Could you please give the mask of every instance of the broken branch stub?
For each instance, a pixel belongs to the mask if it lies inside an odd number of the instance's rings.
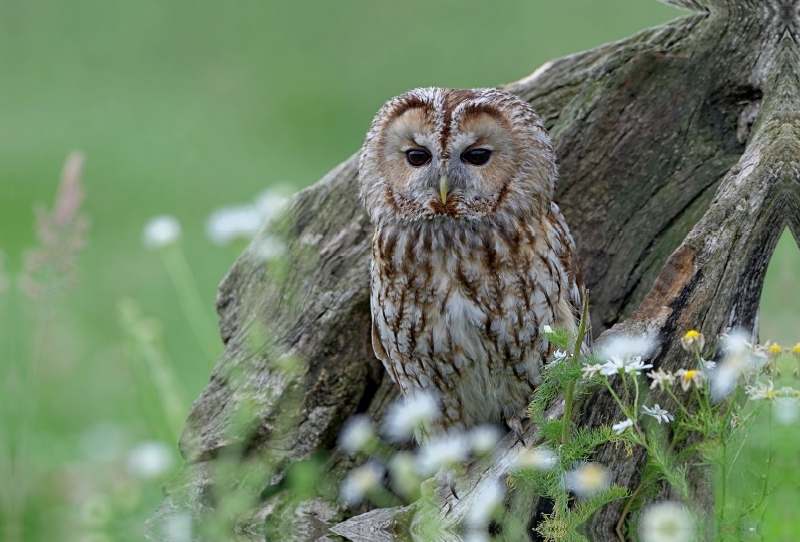
[[[713,338],[729,326],[755,331],[757,306],[767,264],[781,230],[788,225],[796,237],[800,234],[800,185],[797,177],[800,140],[797,45],[797,6],[795,1],[670,0],[681,7],[703,10],[623,40],[547,63],[529,77],[503,87],[525,98],[540,112],[554,140],[560,167],[557,199],[575,237],[584,275],[592,296],[592,322],[600,343],[615,335],[646,332],[659,340],[652,364],[673,371],[681,366],[680,334],[694,327]],[[334,540],[339,535],[354,540],[390,540],[402,533],[413,538],[414,506],[383,510],[349,509],[336,500],[336,487],[356,460],[335,451],[336,438],[346,418],[361,411],[377,419],[398,393],[371,350],[368,287],[371,228],[357,197],[355,156],[350,158],[315,185],[294,196],[282,220],[270,225],[256,237],[222,282],[217,303],[225,349],[206,389],[193,405],[180,445],[188,466],[166,488],[165,500],[148,524],[150,540],[164,540],[159,526],[180,509],[202,522],[216,508],[215,469],[221,457],[233,454],[242,461],[268,458],[271,473],[251,491],[258,504],[237,519],[236,534],[240,540],[270,540],[264,518],[280,518],[280,531],[301,540]],[[512,438],[506,438],[496,449],[489,470],[473,470],[457,484],[463,504],[437,493],[443,511],[441,520],[455,533],[471,494],[500,477],[518,449]],[[323,464],[325,490],[303,502],[288,500],[280,485],[288,467],[321,451],[331,452]],[[594,458],[611,468],[616,483],[632,489],[638,482],[639,451],[628,457],[606,444]],[[577,405],[578,423],[588,427],[614,423],[619,414],[609,396],[600,390]],[[589,528],[596,540],[611,540],[623,506],[617,501],[595,516]],[[699,472],[693,491],[707,509],[713,504],[710,485]],[[263,245],[276,239],[287,248],[280,264],[265,258]],[[530,427],[527,438],[534,442],[537,428]],[[533,505],[515,514],[533,514]]]

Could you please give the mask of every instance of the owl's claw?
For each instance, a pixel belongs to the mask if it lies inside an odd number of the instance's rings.
[[[461,500],[456,491],[455,482],[455,477],[453,472],[448,470],[442,469],[435,476],[436,484],[440,488],[446,487],[451,493],[456,500]]]
[[[454,479],[451,476],[448,481],[448,487],[450,490],[453,496],[456,500],[460,500],[460,498],[456,492],[455,483]]]
[[[455,483],[455,477],[453,471],[448,471],[445,478],[446,484],[448,488],[451,492],[453,496],[456,500],[461,500],[456,492]]]
[[[516,436],[518,441],[524,446],[526,445],[523,435],[524,432],[521,417],[515,414],[507,419],[506,423]]]

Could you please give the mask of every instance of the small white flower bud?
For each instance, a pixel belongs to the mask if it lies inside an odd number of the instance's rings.
[[[146,248],[153,250],[175,243],[180,238],[181,232],[181,228],[180,223],[176,217],[169,215],[163,215],[151,219],[146,225],[143,232],[143,243]]]

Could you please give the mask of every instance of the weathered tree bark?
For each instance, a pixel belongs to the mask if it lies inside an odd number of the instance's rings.
[[[651,363],[674,371],[681,365],[680,332],[693,327],[712,338],[730,326],[757,332],[757,308],[767,264],[782,229],[788,225],[797,239],[800,234],[800,187],[797,170],[800,153],[800,65],[797,47],[800,4],[797,0],[670,0],[696,12],[618,42],[549,62],[527,78],[504,87],[529,101],[545,120],[555,143],[561,169],[557,198],[575,238],[588,288],[595,336],[604,331],[600,343],[617,333],[647,332],[660,342]],[[336,437],[347,417],[363,411],[377,419],[398,393],[371,350],[368,287],[371,229],[357,198],[355,157],[350,158],[312,187],[294,196],[284,220],[263,230],[232,268],[220,287],[217,305],[225,350],[205,391],[193,406],[180,445],[188,465],[166,488],[166,499],[148,524],[150,540],[162,540],[158,526],[175,511],[186,510],[200,521],[215,508],[214,471],[220,455],[234,453],[244,462],[267,452],[274,470],[253,493],[265,495],[256,508],[238,520],[235,536],[242,540],[283,540],[288,532],[295,540],[393,540],[413,536],[413,506],[384,510],[348,509],[324,492],[298,504],[279,489],[287,467],[322,450],[332,451],[324,465],[327,483],[335,485],[356,461],[335,451]],[[458,485],[459,501],[446,491],[438,491],[444,524],[455,526],[451,540],[459,540],[457,528],[475,493],[504,473],[520,446],[509,436],[498,446],[490,470],[475,465]],[[641,450],[628,457],[607,445],[595,457],[612,469],[616,483],[632,488],[638,484]],[[616,422],[619,415],[610,397],[599,391],[578,405],[579,423],[588,426]],[[622,505],[616,502],[597,514],[588,530],[595,540],[613,540]],[[263,243],[278,235],[288,247],[282,265],[263,260]],[[712,489],[700,471],[693,479],[697,500],[708,509],[713,505]],[[287,354],[302,360],[300,378],[292,378],[286,368]],[[537,427],[529,427],[526,441],[535,442]],[[515,513],[532,514],[533,505]]]

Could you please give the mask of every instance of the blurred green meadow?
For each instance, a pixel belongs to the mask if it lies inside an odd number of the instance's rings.
[[[160,502],[160,486],[178,467],[175,428],[204,386],[222,348],[213,308],[216,287],[246,241],[216,246],[205,232],[207,218],[217,208],[249,202],[270,186],[292,191],[308,186],[359,148],[372,116],[386,99],[416,86],[487,87],[525,77],[545,61],[621,38],[679,16],[681,12],[652,0],[506,0],[490,3],[468,0],[254,2],[73,0],[6,0],[0,4],[0,246],[5,274],[13,283],[23,276],[24,251],[38,244],[32,209],[37,201],[52,207],[62,166],[71,150],[85,154],[83,214],[90,220],[86,247],[78,256],[77,286],[36,302],[8,287],[0,296],[1,440],[4,481],[0,479],[0,519],[7,540],[122,541],[143,539],[142,523]],[[790,236],[784,236],[769,270],[762,303],[762,336],[788,345],[800,340],[800,254]],[[189,267],[204,314],[192,316],[211,344],[197,341],[160,252],[145,249],[141,233],[150,217],[172,214],[181,222],[180,251]],[[133,465],[130,452],[156,440],[171,452],[160,472],[144,473]],[[22,464],[10,440],[28,441]],[[797,459],[797,437],[787,452]],[[163,405],[165,385],[173,396]]]

